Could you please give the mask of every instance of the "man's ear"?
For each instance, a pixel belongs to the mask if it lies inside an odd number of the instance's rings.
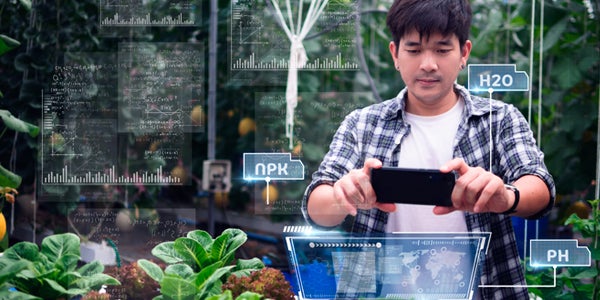
[[[461,55],[462,65],[466,65],[471,51],[472,49],[472,43],[470,40],[466,40],[461,50]]]
[[[397,68],[397,61],[398,57],[397,56],[398,52],[398,48],[394,41],[390,41],[389,46],[389,50],[393,60],[396,68]]]

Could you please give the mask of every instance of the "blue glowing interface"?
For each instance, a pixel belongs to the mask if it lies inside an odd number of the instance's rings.
[[[314,233],[285,237],[292,272],[296,277],[298,285],[298,294],[301,299],[374,299],[378,298],[399,299],[422,298],[449,299],[470,299],[477,285],[479,264],[489,242],[489,233],[475,234],[412,234],[388,234],[381,236],[359,237],[337,233]]]

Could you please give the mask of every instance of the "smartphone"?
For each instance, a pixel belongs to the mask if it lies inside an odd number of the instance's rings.
[[[453,173],[443,173],[439,170],[427,169],[412,169],[393,167],[384,167],[371,170],[371,183],[373,187],[377,198],[377,202],[386,203],[396,203],[415,204],[445,206],[452,206],[451,194],[455,184],[455,177]]]

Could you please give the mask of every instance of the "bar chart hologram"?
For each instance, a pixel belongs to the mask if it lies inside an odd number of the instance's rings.
[[[232,0],[231,4],[230,31],[231,38],[230,59],[230,70],[233,74],[246,71],[284,71],[288,69],[291,42],[278,22],[275,14],[263,1],[251,0]],[[351,1],[347,3],[330,2],[317,20],[311,32],[317,37],[303,43],[309,60],[299,71],[326,71],[330,70],[347,71],[355,71],[360,69],[359,61],[356,52],[357,43],[354,37],[355,33],[353,19],[348,17],[356,13],[356,5]],[[291,14],[295,17],[298,13],[296,7]]]
[[[154,172],[136,172],[130,175],[130,176],[118,175],[114,165],[103,172],[88,172],[82,175],[76,175],[69,173],[69,166],[65,166],[59,173],[50,172],[46,174],[42,181],[44,185],[45,183],[50,185],[54,184],[65,185],[74,184],[97,185],[113,184],[116,185],[139,184],[151,185],[166,184],[180,184],[182,183],[180,178],[169,175],[165,175],[162,167],[157,168]]]
[[[289,59],[278,58],[273,58],[269,61],[261,60],[263,61],[257,61],[255,52],[245,59],[239,58],[231,65],[232,70],[287,70],[289,67]],[[359,68],[358,63],[353,61],[342,61],[342,54],[338,53],[333,59],[326,58],[317,58],[309,62],[307,62],[305,66],[298,70],[355,70]]]
[[[119,13],[115,13],[112,18],[106,17],[100,21],[100,26],[124,26],[122,27],[147,26],[196,26],[194,19],[184,19],[183,14],[180,14],[175,17],[167,16],[156,20],[152,19],[149,13],[143,16],[128,16],[124,17],[119,15]]]
[[[101,28],[120,27],[181,27],[198,26],[200,23],[201,10],[199,5],[196,5],[196,1],[189,0],[169,1],[168,8],[160,11],[160,15],[156,13],[157,10],[151,9],[150,4],[145,1],[133,0],[100,0],[99,11],[99,22]]]
[[[80,60],[65,59],[63,64],[54,67],[53,80],[48,90],[42,91],[41,164],[41,184],[46,185],[184,185],[190,182],[170,173],[179,165],[189,165],[191,161],[191,133],[198,122],[192,124],[191,114],[193,107],[202,107],[198,85],[203,74],[180,69],[176,60],[164,59],[166,74],[156,83],[151,78],[158,57],[163,56],[169,57],[176,53],[180,59],[188,60],[191,67],[198,67],[189,58],[201,54],[172,44],[152,45],[130,44],[117,53],[79,53]],[[123,57],[136,55],[141,48],[152,51],[144,57],[133,61]],[[182,85],[170,84],[181,78],[185,78]],[[139,96],[125,97],[130,92]],[[173,68],[181,70],[174,73],[169,71]],[[137,72],[132,72],[132,66],[136,67]]]

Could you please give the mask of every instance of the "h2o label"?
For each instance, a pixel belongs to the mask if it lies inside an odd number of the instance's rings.
[[[512,91],[529,91],[529,77],[525,72],[516,70],[516,65],[512,64],[472,64],[468,66],[468,89],[472,92],[489,92]]]

